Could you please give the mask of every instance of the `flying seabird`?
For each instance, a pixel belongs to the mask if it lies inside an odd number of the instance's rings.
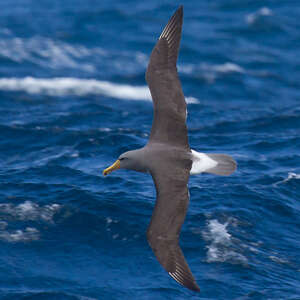
[[[198,174],[203,172],[221,175],[230,175],[236,168],[236,163],[230,156],[222,154],[209,154],[201,153],[191,149],[189,145],[186,122],[187,113],[185,99],[177,71],[176,65],[180,43],[183,19],[183,7],[181,6],[173,15],[162,32],[151,54],[150,61],[146,73],[146,80],[149,86],[153,101],[154,113],[152,127],[148,143],[143,148],[126,152],[120,155],[116,162],[103,171],[104,176],[116,169],[128,169],[148,173],[152,176],[156,189],[156,203],[147,232],[147,239],[157,259],[173,279],[190,290],[196,291],[200,290],[192,274],[179,245],[179,236],[187,211],[189,200],[188,182],[190,174]]]

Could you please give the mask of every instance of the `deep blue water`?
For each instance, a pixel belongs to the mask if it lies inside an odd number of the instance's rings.
[[[1,0],[0,5],[0,287],[0,299],[214,299],[300,299],[300,54],[300,2],[293,0],[278,1],[238,0],[176,1],[40,0]],[[150,176],[128,171],[114,172],[105,179],[100,172],[125,151],[143,146],[147,142],[152,120],[152,107],[144,77],[149,55],[163,27],[179,4],[184,4],[184,28],[178,67],[188,105],[189,140],[192,148],[198,151],[230,154],[238,161],[238,171],[228,178],[205,175],[191,177],[189,185],[191,197],[189,211],[181,234],[181,245],[202,293],[196,294],[178,285],[158,264],[147,243],[145,235],[155,200],[155,192]]]

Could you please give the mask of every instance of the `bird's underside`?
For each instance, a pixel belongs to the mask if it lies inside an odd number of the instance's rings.
[[[153,100],[153,123],[148,143],[144,148],[123,153],[115,163],[103,171],[104,175],[121,168],[150,173],[155,184],[157,198],[155,206],[147,233],[148,242],[159,262],[172,278],[187,288],[194,291],[200,291],[198,286],[185,259],[179,244],[180,231],[186,215],[189,201],[188,181],[190,174],[198,174],[204,172],[220,175],[229,175],[236,169],[236,163],[230,156],[222,154],[211,154],[199,153],[189,148],[186,120],[186,104],[180,81],[178,77],[176,65],[178,55],[181,36],[183,17],[183,10],[181,6],[170,19],[159,38],[152,52],[146,74],[146,78]]]
[[[199,291],[199,289],[185,259],[182,251],[179,245],[179,237],[182,225],[186,216],[189,200],[189,194],[187,184],[191,167],[191,160],[186,159],[183,154],[181,158],[177,158],[176,162],[172,159],[166,159],[162,170],[161,166],[152,166],[151,175],[154,181],[157,193],[156,202],[149,227],[147,233],[147,238],[150,245],[159,262],[169,274],[173,278],[178,282],[188,288],[195,291]]]
[[[200,290],[189,268],[179,244],[180,231],[186,215],[189,201],[189,194],[187,185],[192,164],[192,160],[188,155],[190,151],[186,123],[186,103],[178,76],[176,67],[182,28],[183,10],[181,6],[170,19],[152,52],[146,74],[146,78],[153,99],[154,113],[152,128],[148,144],[145,148],[153,148],[152,154],[158,148],[168,149],[165,154],[161,153],[151,160],[150,172],[155,184],[157,195],[156,203],[147,233],[147,239],[158,260],[171,277],[184,286],[195,291]]]

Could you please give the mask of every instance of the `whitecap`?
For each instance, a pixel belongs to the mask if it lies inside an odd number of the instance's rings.
[[[178,67],[178,71],[181,73],[187,74],[191,74],[193,73],[195,69],[195,65],[191,64],[182,64],[184,65],[179,64]]]
[[[287,259],[278,257],[279,256],[272,255],[268,257],[270,258],[268,259],[270,259],[275,262],[279,264],[289,264],[289,261]]]
[[[110,224],[114,221],[109,217],[107,217],[106,220],[107,224]]]
[[[5,57],[17,63],[30,62],[45,67],[54,69],[69,68],[76,68],[85,71],[91,72],[95,71],[95,67],[89,63],[83,62],[82,59],[90,59],[91,57],[104,56],[106,55],[105,51],[100,48],[87,48],[81,45],[72,45],[59,41],[55,41],[48,38],[39,37],[25,38],[15,37],[13,38],[0,39],[0,56]]]
[[[222,64],[213,64],[203,63],[199,65],[194,65],[190,64],[184,65],[179,65],[178,70],[179,68],[179,72],[190,75],[197,78],[199,77],[204,79],[206,81],[211,84],[214,83],[217,78],[225,75],[226,74],[237,73],[242,74],[246,73],[246,70],[242,67],[235,63],[229,62],[225,62]]]
[[[286,178],[283,180],[275,183],[274,185],[277,186],[278,184],[282,184],[287,182],[293,179],[300,179],[300,174],[295,173],[291,172],[289,172],[287,178]]]
[[[206,79],[206,81],[210,83],[214,83],[217,78],[223,76],[223,74],[239,73],[241,74],[245,73],[245,70],[240,66],[234,63],[228,62],[223,63],[225,64],[216,64],[212,65],[204,64],[201,65],[201,72],[202,76]]]
[[[75,158],[79,157],[79,152],[77,151],[73,152],[75,153],[70,154],[70,157]]]
[[[51,78],[42,78],[27,77],[23,78],[0,78],[0,90],[9,91],[26,92],[30,94],[37,94],[53,96],[58,96],[73,95],[77,96],[96,95],[101,95],[124,100],[142,100],[151,101],[151,97],[150,92],[147,86],[137,86],[113,83],[108,81],[102,81],[94,79],[82,79],[69,77]],[[188,104],[193,104],[198,103],[198,99],[194,97],[187,97],[186,100]]]
[[[214,65],[212,66],[212,70],[215,70],[216,72],[225,73],[229,73],[234,72],[239,73],[243,73],[246,71],[243,68],[236,64],[228,62],[226,62],[226,63],[218,65]]]
[[[6,230],[2,231],[0,231],[0,239],[9,242],[26,242],[36,240],[38,240],[40,236],[40,232],[35,228],[31,227],[26,227],[25,230],[19,230],[21,229],[10,231]]]
[[[16,205],[9,203],[4,203],[0,204],[0,214],[4,214],[13,217],[17,220],[27,220],[25,221],[32,220],[30,221],[42,220],[47,222],[51,222],[53,220],[53,216],[61,209],[61,205],[54,203],[55,204],[46,205],[42,206],[37,204],[30,201],[26,201],[18,205]]]
[[[204,236],[209,240],[213,240],[214,243],[218,243],[227,244],[230,242],[231,236],[227,230],[228,223],[224,223],[224,224],[218,222],[218,220],[210,220],[208,223],[207,228],[208,226],[208,230]]]
[[[300,179],[300,174],[292,173],[294,172],[290,172],[289,171],[288,176],[283,182],[290,181],[288,180],[295,179]]]
[[[193,97],[186,97],[185,99],[188,104],[198,104],[199,102],[199,100],[197,98]]]
[[[240,66],[237,64],[230,62],[226,62],[222,64],[213,64],[203,63],[200,65],[194,65],[190,64],[186,65],[179,65],[178,70],[179,68],[179,71],[186,74],[190,74],[202,72],[205,72],[209,74],[212,73],[216,75],[216,73],[245,73],[245,69]]]
[[[31,227],[27,227],[24,229],[10,230],[8,220],[19,221],[37,221],[42,221],[52,224],[54,215],[61,209],[61,205],[54,203],[55,204],[41,205],[37,204],[30,201],[25,201],[25,202],[15,205],[11,203],[0,203],[0,215],[2,220],[0,223],[0,239],[9,242],[24,242],[36,240],[40,239],[40,233],[38,229]]]
[[[97,129],[101,132],[111,132],[112,130],[112,129],[107,127],[104,127]],[[124,115],[124,112],[121,114]]]
[[[273,14],[272,10],[267,7],[262,7],[257,11],[253,13],[249,14],[246,16],[246,20],[248,24],[252,24],[256,22],[259,17],[264,16],[269,16],[273,15]]]
[[[115,239],[119,238],[119,234],[115,234],[111,237],[114,239]]]
[[[232,235],[228,232],[228,228],[229,222],[221,223],[217,219],[213,219],[208,221],[206,229],[202,233],[203,238],[209,243],[207,246],[208,251],[207,252],[207,262],[227,262],[243,264],[247,264],[247,259],[244,255],[240,253],[235,249],[234,250],[234,245]]]

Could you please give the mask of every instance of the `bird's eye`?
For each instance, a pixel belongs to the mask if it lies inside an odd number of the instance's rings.
[[[125,159],[125,157],[123,157],[119,159],[121,161]]]

